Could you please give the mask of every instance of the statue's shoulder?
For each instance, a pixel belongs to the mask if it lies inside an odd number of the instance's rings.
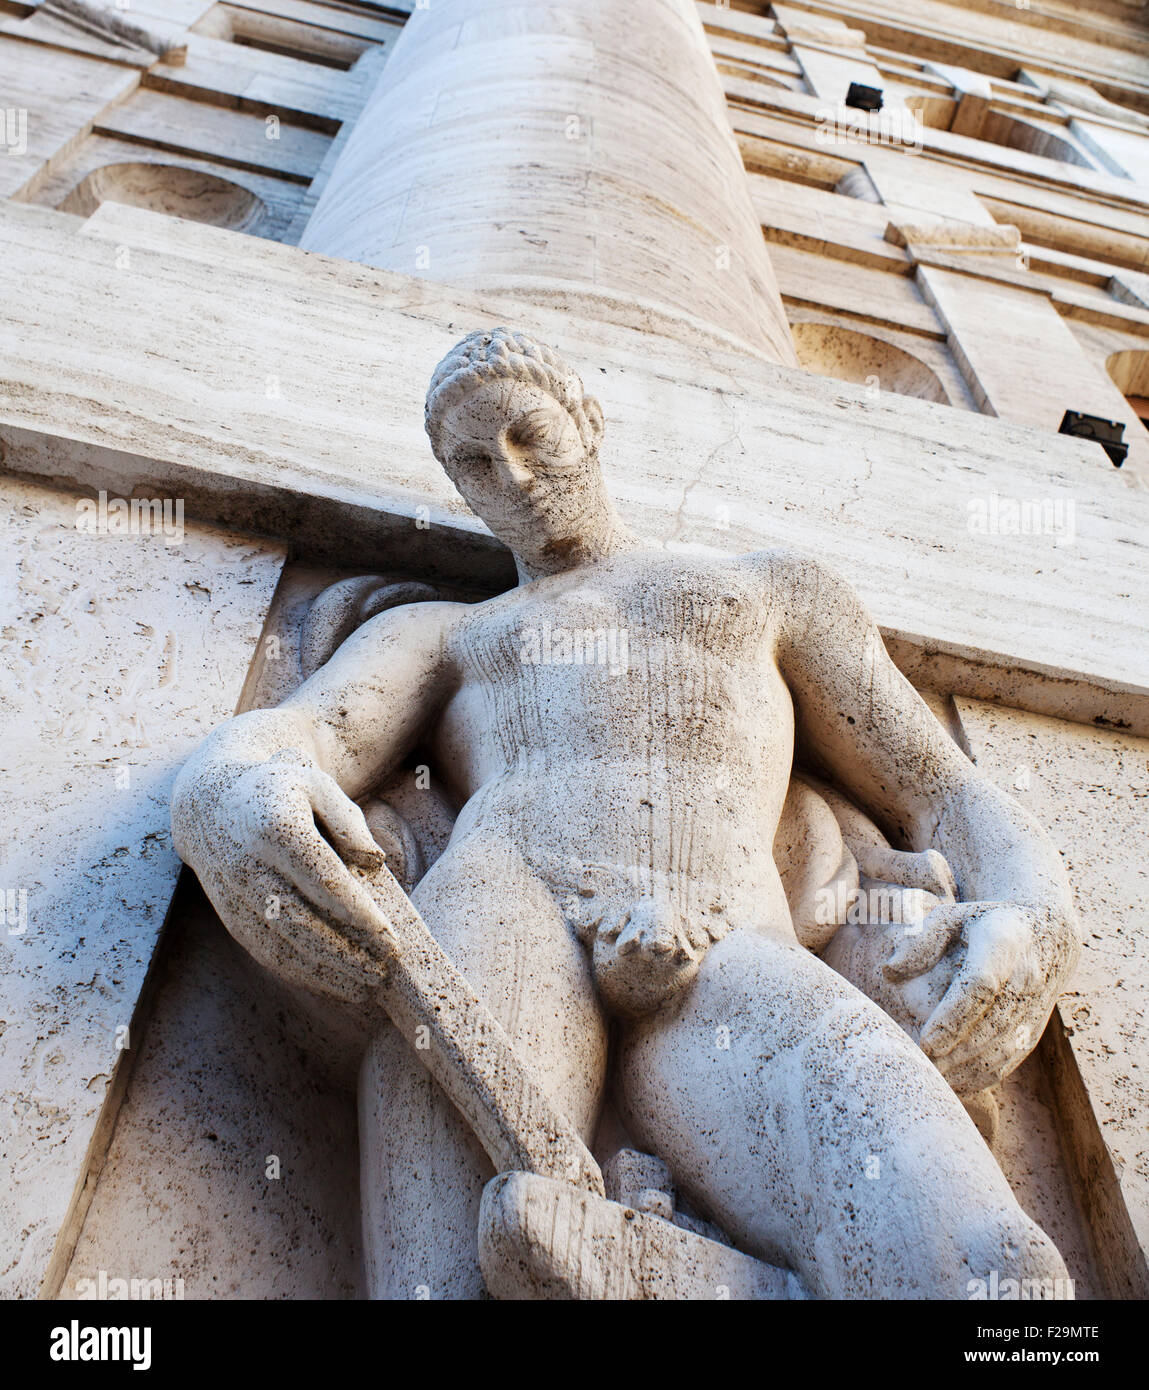
[[[736,562],[745,569],[758,574],[774,588],[795,592],[824,583],[828,578],[844,582],[833,567],[809,552],[792,547],[779,546],[746,553]]]
[[[796,631],[805,629],[811,617],[831,615],[868,618],[861,599],[852,585],[834,565],[806,551],[791,547],[778,547],[749,553],[740,558],[740,565],[761,575],[764,596],[781,615],[788,615]]]

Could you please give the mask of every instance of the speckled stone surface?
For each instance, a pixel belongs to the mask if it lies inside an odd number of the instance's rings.
[[[83,1174],[105,1097],[132,1038],[129,1029],[180,866],[171,846],[167,807],[173,773],[200,735],[235,708],[282,563],[281,547],[188,523],[177,542],[175,506],[170,513],[172,535],[78,533],[77,496],[3,478],[4,544],[0,551],[1,755],[8,791],[0,808],[1,886],[17,911],[0,930],[0,1142],[7,1178],[0,1201],[0,1289],[6,1297],[34,1295],[41,1286]]]
[[[1050,1059],[1063,1082],[1057,1108],[1078,1168],[1077,1181],[1096,1233],[1096,1256],[1107,1285],[1123,1295],[1146,1289],[1145,1252],[1149,1245],[1149,1150],[1144,1119],[1149,1102],[1146,1069],[1149,987],[1146,934],[1149,869],[1146,862],[1144,825],[1149,786],[1149,740],[958,698],[961,724],[980,766],[1039,818],[1064,857],[1085,931],[1081,964],[1059,1004],[1050,1047],[1063,1040],[1062,1056]]]
[[[332,1077],[309,1038],[308,1024],[232,942],[194,886],[180,897],[173,939],[166,943],[152,1020],[131,1077],[105,1166],[60,1294],[74,1298],[78,1282],[106,1271],[109,1278],[181,1280],[185,1299],[332,1299],[356,1297],[360,1288],[358,1164],[354,1092]]]

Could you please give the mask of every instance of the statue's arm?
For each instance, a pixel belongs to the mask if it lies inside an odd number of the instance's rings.
[[[1032,1049],[1077,959],[1081,939],[1068,880],[1056,849],[1030,814],[985,778],[946,734],[916,691],[895,667],[869,614],[848,584],[826,566],[806,558],[771,557],[773,586],[785,606],[778,646],[779,666],[795,701],[800,749],[905,849],[940,851],[954,873],[959,902],[936,908],[921,925],[909,924],[888,958],[872,966],[883,978],[853,980],[873,998],[889,992],[890,984],[932,977],[945,985],[921,1030],[920,1043],[958,1090],[978,1089],[999,1079]]]
[[[428,602],[392,610],[365,624],[342,645],[332,658],[279,707],[241,714],[212,732],[177,776],[172,799],[173,840],[178,853],[193,868],[228,929],[259,960],[290,981],[355,1001],[365,998],[370,989],[372,934],[387,930],[371,897],[346,866],[378,867],[383,857],[354,801],[400,762],[431,722],[453,688],[455,678],[447,638],[464,605]]]

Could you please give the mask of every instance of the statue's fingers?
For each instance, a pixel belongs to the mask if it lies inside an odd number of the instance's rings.
[[[349,1003],[361,1003],[376,992],[385,978],[386,968],[377,956],[327,922],[304,902],[290,904],[278,920],[268,924],[269,933],[277,937],[296,966],[297,976],[307,988],[329,994]]]
[[[930,914],[918,929],[905,932],[890,957],[882,967],[888,980],[899,982],[925,974],[937,964],[960,934],[964,919],[961,913],[948,908],[939,908]]]
[[[306,826],[292,825],[271,846],[271,863],[307,902],[337,922],[346,936],[373,955],[382,955],[384,941],[392,936],[391,925],[367,889],[353,877],[340,857],[312,823]]]
[[[940,852],[930,849],[920,852],[899,851],[891,847],[869,847],[859,852],[858,865],[864,876],[884,882],[925,891],[950,904],[955,902],[957,894],[954,876],[948,862]]]
[[[946,1055],[969,1033],[994,1003],[1002,983],[985,950],[979,950],[974,944],[967,944],[965,957],[955,973],[945,994],[923,1027],[919,1041],[922,1048],[935,1062]]]
[[[998,995],[993,1002],[995,1007],[988,1008],[956,1045],[943,1055],[938,1056],[935,1060],[939,1070],[954,1085],[954,1078],[971,1069],[976,1069],[990,1065],[992,1059],[998,1056],[1007,1057],[1015,1053],[1014,1038],[1017,1026],[1011,1021],[1006,1021],[1003,1030],[1000,1016],[1002,997]]]
[[[363,1003],[379,988],[385,969],[379,960],[326,921],[287,879],[272,869],[262,868],[245,875],[242,890],[236,890],[234,879],[222,896],[211,898],[229,930],[255,959],[286,982],[335,997],[349,1003]]]
[[[1005,1056],[993,1059],[982,1059],[943,1073],[944,1078],[954,1092],[960,1097],[965,1098],[997,1085],[1009,1069],[1009,1058]]]
[[[948,1079],[969,1067],[977,1067],[999,1053],[1006,1057],[1024,1057],[1037,1044],[1041,1029],[1034,1018],[1028,969],[1019,967],[997,995],[994,1008],[986,1012],[976,1026],[937,1064]]]
[[[966,924],[966,945],[964,957],[941,1001],[922,1029],[920,1045],[935,1061],[953,1050],[982,1018],[1007,985],[1024,954],[1024,934],[1007,911],[993,909]]]
[[[977,975],[964,974],[959,970],[942,1000],[926,1022],[919,1041],[923,1051],[938,1064],[976,1024],[991,1006],[996,996],[993,981]]]
[[[344,792],[330,775],[317,768],[312,770],[306,785],[313,809],[329,839],[346,861],[370,870],[378,869],[384,864],[386,856],[373,837],[362,811]]]
[[[939,1062],[939,1069],[952,1089],[960,1095],[967,1096],[997,1084],[1022,1061],[1025,1054],[998,1038],[958,1065],[943,1066]],[[942,1062],[949,1063],[951,1058],[946,1057]]]
[[[248,777],[238,804],[233,836],[240,853],[266,864],[270,862],[274,848],[285,836],[296,834],[302,827],[314,831],[314,813],[307,785],[312,770],[286,763],[284,754],[278,754],[257,770],[260,775]]]

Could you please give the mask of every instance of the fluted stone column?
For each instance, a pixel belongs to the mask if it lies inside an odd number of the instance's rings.
[[[723,92],[692,0],[433,0],[414,12],[330,176],[302,240],[303,248],[454,284],[567,305],[572,311],[686,337],[729,337],[780,362],[795,363],[787,322],[726,114]]]

